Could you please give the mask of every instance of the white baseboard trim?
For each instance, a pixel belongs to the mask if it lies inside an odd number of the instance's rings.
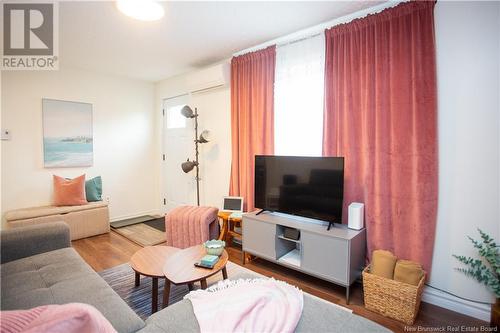
[[[151,211],[146,211],[138,213],[126,215],[112,217],[110,218],[110,222],[112,222],[130,218],[133,218],[145,215],[161,215],[159,211],[160,210],[149,210]]]
[[[429,287],[424,287],[424,289],[422,297],[422,301],[466,315],[482,320],[489,322],[490,318],[490,314],[491,308],[489,305],[476,303],[465,300],[459,298],[440,291]]]

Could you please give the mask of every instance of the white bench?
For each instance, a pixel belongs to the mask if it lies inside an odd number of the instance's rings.
[[[5,217],[7,228],[15,228],[30,225],[36,225],[51,222],[62,221],[69,225],[71,240],[80,239],[109,232],[110,228],[108,204],[104,202],[94,202],[83,205],[75,206],[64,206],[60,207],[54,206],[46,206],[18,209],[6,212]]]

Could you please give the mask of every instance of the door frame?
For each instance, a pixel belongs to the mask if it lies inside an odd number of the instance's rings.
[[[160,199],[160,208],[159,210],[161,215],[165,215],[168,211],[166,200],[167,196],[166,187],[166,181],[167,177],[166,172],[166,166],[165,164],[167,160],[166,151],[166,134],[167,126],[166,128],[167,117],[165,105],[167,101],[177,98],[185,96],[188,100],[188,106],[191,99],[192,93],[184,93],[173,96],[162,98],[161,102],[161,106],[160,115],[161,123],[160,130],[161,128],[160,137],[161,142],[160,145],[161,149],[160,153],[161,155],[159,160],[160,162]]]

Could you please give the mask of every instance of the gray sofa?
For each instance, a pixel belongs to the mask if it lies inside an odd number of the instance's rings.
[[[71,246],[68,226],[61,222],[57,222],[2,231],[0,244],[1,248],[1,310],[26,309],[47,304],[61,304],[73,302],[80,302],[93,305],[108,319],[118,332],[138,332],[142,333],[159,332],[200,332],[190,301],[184,300],[174,304],[154,314],[143,322],[92,268],[88,266]],[[366,319],[342,310],[326,301],[305,293],[303,314],[296,330],[298,332],[389,332],[385,328]]]

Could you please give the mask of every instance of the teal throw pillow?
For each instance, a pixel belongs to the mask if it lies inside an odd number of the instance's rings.
[[[85,184],[86,198],[88,202],[102,201],[102,180],[100,176],[96,177],[86,181]]]

